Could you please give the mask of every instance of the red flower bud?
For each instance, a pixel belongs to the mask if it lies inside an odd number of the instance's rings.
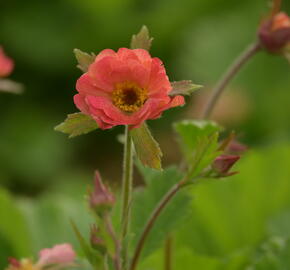
[[[219,155],[214,161],[212,165],[212,167],[216,174],[216,177],[224,177],[232,175],[238,172],[230,172],[230,170],[235,163],[240,159],[240,156],[234,155]]]
[[[272,53],[283,53],[290,45],[290,18],[285,12],[281,12],[276,14],[269,19],[264,21],[261,25],[258,31],[258,34],[260,41],[261,46],[268,51]]]
[[[94,189],[93,191],[89,193],[89,199],[90,207],[94,210],[99,214],[102,214],[105,210],[109,209],[114,205],[115,201],[115,197],[103,183],[100,175],[98,171],[96,171],[95,176]]]

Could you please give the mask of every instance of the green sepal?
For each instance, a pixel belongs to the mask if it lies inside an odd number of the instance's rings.
[[[64,133],[69,134],[69,138],[72,138],[81,135],[86,134],[98,128],[98,126],[94,119],[87,115],[80,112],[78,113],[68,114],[66,119],[60,124],[55,127],[54,130],[57,131]]]
[[[96,55],[92,53],[93,54],[89,54],[78,49],[74,49],[74,51],[73,51],[78,62],[78,63],[77,67],[84,72],[88,72],[87,71],[90,65],[94,62]]]
[[[138,34],[132,36],[131,42],[130,45],[131,49],[144,49],[148,51],[149,51],[152,43],[153,39],[154,38],[150,37],[148,28],[147,28],[144,24]]]
[[[157,170],[162,170],[161,160],[162,154],[162,152],[159,146],[159,145],[153,137],[151,133],[146,124],[147,123],[143,123],[139,128],[135,128],[130,131],[137,156],[143,165]]]
[[[204,86],[201,85],[193,84],[191,80],[183,80],[181,81],[177,81],[171,82],[172,89],[169,94],[170,96],[181,95],[189,95],[191,94],[195,91],[200,89]]]

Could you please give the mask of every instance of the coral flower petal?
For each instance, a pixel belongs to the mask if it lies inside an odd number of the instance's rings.
[[[132,128],[140,126],[146,119],[154,119],[160,117],[163,111],[173,107],[179,106],[184,104],[184,98],[181,96],[170,97],[168,94],[172,88],[161,60],[157,58],[152,58],[146,50],[140,49],[133,49],[121,48],[116,52],[109,50],[104,50],[96,57],[94,62],[90,66],[87,73],[81,76],[77,82],[76,88],[79,94],[75,95],[74,100],[75,104],[82,112],[91,116],[98,124],[101,129],[107,129],[117,125],[130,125]]]

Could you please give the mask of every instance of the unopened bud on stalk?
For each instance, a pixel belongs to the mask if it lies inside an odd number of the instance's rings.
[[[240,158],[240,156],[234,155],[219,155],[214,161],[212,165],[212,167],[216,175],[214,176],[217,177],[225,177],[230,176],[237,173],[238,172],[230,172],[230,170],[233,166]]]
[[[261,46],[266,50],[271,53],[281,54],[285,54],[289,53],[290,49],[290,19],[288,15],[284,12],[279,12],[263,22],[260,26],[258,31],[258,35],[260,42]]]
[[[97,250],[103,253],[106,251],[106,248],[104,240],[100,237],[100,231],[95,224],[91,226],[90,235],[90,242],[92,247]]]
[[[90,192],[89,193],[89,202],[91,209],[93,209],[98,215],[102,215],[107,211],[111,209],[115,202],[115,197],[103,183],[100,175],[98,171],[96,171],[95,175],[94,190]]]

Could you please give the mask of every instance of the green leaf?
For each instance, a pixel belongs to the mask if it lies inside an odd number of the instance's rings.
[[[89,67],[94,61],[96,56],[92,53],[93,54],[89,54],[78,49],[74,49],[74,51],[73,51],[78,62],[78,63],[77,67],[84,72],[88,72],[87,71]]]
[[[24,88],[22,84],[18,83],[8,79],[0,79],[0,92],[5,92],[15,94],[21,94],[23,92]]]
[[[143,189],[136,190],[133,197],[132,208],[132,218],[131,231],[135,234],[132,240],[132,247],[136,247],[136,243],[139,239],[145,225],[151,213],[159,201],[172,186],[181,180],[182,174],[174,167],[167,168],[162,172],[143,167],[139,162],[138,167],[142,176],[144,177],[146,187]],[[143,252],[143,256],[147,256],[162,245],[168,233],[178,230],[184,222],[189,213],[191,197],[187,194],[186,190],[180,190],[165,208],[157,220],[146,241]]]
[[[143,123],[139,128],[135,128],[130,131],[135,148],[136,154],[138,158],[142,163],[145,166],[147,166],[154,169],[161,170],[162,170],[161,161],[162,153],[160,147],[151,134],[151,133],[146,124],[147,123]]]
[[[179,139],[180,145],[183,152],[188,163],[189,167],[191,171],[191,178],[197,175],[213,161],[215,157],[219,154],[218,149],[218,133],[222,128],[212,121],[196,120],[189,120],[175,123],[174,127],[178,134],[180,138]]]
[[[132,36],[131,43],[130,45],[131,49],[138,49],[138,48],[147,50],[148,51],[149,51],[152,43],[153,38],[151,37],[150,37],[148,29],[146,26],[142,26],[142,27],[139,33],[135,35]]]
[[[183,246],[188,246],[196,252],[209,255],[223,257],[231,253],[235,253],[248,248],[254,248],[271,233],[277,233],[282,234],[287,225],[289,226],[286,215],[279,220],[284,220],[286,224],[275,229],[267,230],[267,224],[270,219],[282,210],[290,209],[290,199],[289,195],[290,185],[289,177],[290,173],[289,161],[290,157],[290,145],[287,143],[256,151],[251,150],[243,156],[237,166],[239,174],[232,176],[230,179],[211,181],[206,184],[198,185],[192,190],[196,200],[192,200],[192,215],[187,221],[183,229],[178,231],[178,242]]]
[[[75,223],[71,220],[71,224],[74,231],[76,235],[82,249],[85,255],[88,260],[93,266],[98,267],[101,265],[102,265],[102,261],[103,259],[99,252],[98,252],[91,247],[84,238],[78,229]]]
[[[94,119],[87,115],[82,113],[75,113],[71,114],[68,114],[68,115],[64,122],[63,122],[54,128],[54,130],[64,133],[69,134],[69,138],[73,138],[73,137],[88,133],[98,128],[98,126]]]
[[[171,82],[172,89],[169,95],[173,96],[176,95],[189,95],[193,93],[194,91],[198,90],[204,86],[200,85],[193,84],[191,80],[181,80],[183,81],[179,81]]]
[[[252,260],[251,265],[247,267],[247,270],[274,270],[289,269],[290,263],[290,239],[288,239],[277,237],[272,237],[267,241],[260,246],[257,251]]]
[[[0,215],[1,219],[0,226],[0,265],[3,269],[7,264],[7,256],[22,257],[31,255],[32,249],[31,241],[30,240],[30,236],[27,225],[23,216],[20,210],[10,196],[4,189],[0,189]]]

